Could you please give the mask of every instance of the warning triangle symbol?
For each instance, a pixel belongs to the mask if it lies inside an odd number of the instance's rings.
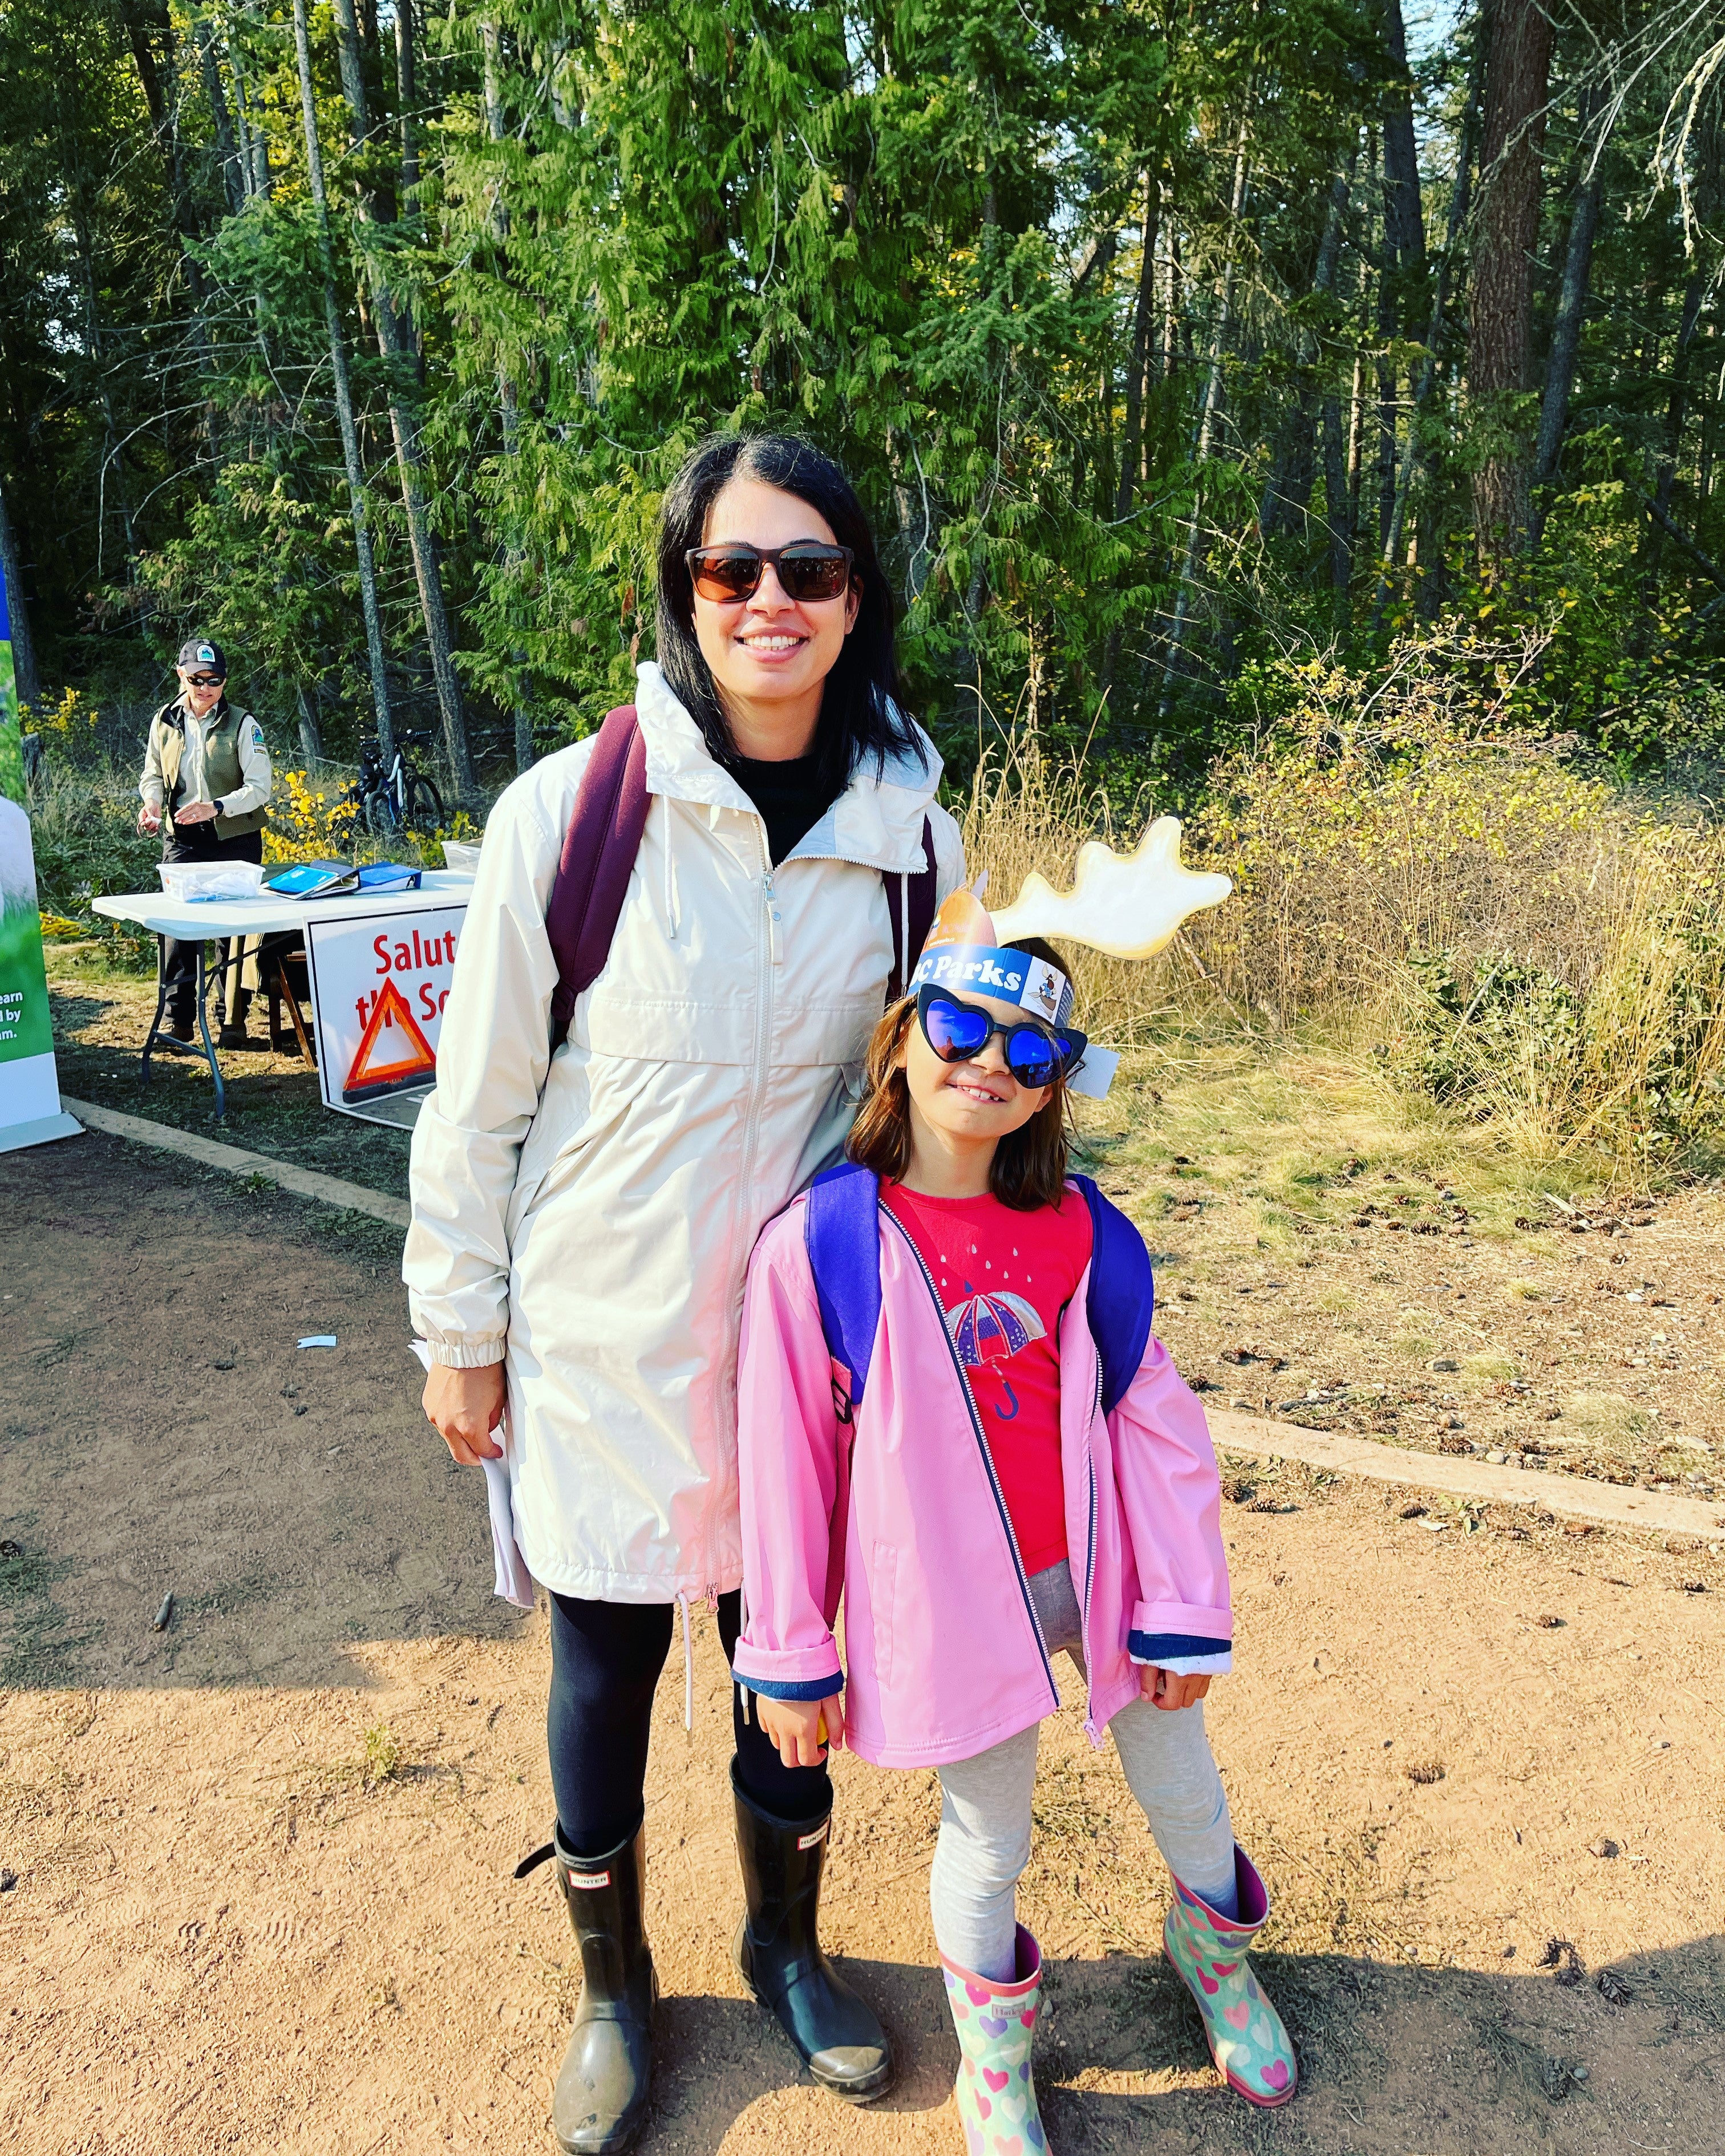
[[[417,1082],[429,1081],[435,1077],[435,1055],[407,1003],[393,980],[388,980],[377,996],[342,1089],[342,1100],[348,1103]]]

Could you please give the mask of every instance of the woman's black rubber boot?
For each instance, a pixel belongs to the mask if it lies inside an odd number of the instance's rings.
[[[557,1835],[552,1844],[558,1878],[581,1956],[583,1986],[568,2047],[555,2084],[552,2117],[554,2135],[565,2156],[604,2156],[631,2148],[641,2130],[648,2108],[651,2066],[651,2017],[659,1988],[643,1926],[644,1834],[639,1832],[607,1854],[592,1861],[572,1856]]]
[[[882,2095],[892,2081],[893,2066],[887,2037],[874,2012],[841,1977],[821,1950],[818,1933],[819,1899],[831,1814],[800,1824],[782,1821],[762,1811],[740,1788],[734,1760],[732,1769],[738,1848],[747,1906],[732,1949],[737,1967],[759,2003],[772,2010],[818,2084],[847,2101],[861,2102]]]

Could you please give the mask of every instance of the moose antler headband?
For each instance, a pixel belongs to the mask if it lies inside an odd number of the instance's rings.
[[[1143,960],[1165,948],[1192,913],[1220,904],[1234,890],[1226,875],[1189,871],[1179,861],[1180,823],[1171,816],[1153,820],[1133,854],[1122,856],[1100,841],[1087,842],[1078,853],[1073,889],[1058,892],[1037,872],[1028,875],[1014,904],[993,917],[981,903],[980,890],[954,891],[940,909],[910,983],[911,992],[926,984],[972,989],[1016,1004],[1060,1027],[1070,1017],[1072,987],[1065,973],[1005,945],[1032,937],[1053,937],[1087,945],[1107,956]],[[1106,1094],[1118,1059],[1112,1052],[1091,1045],[1070,1089],[1098,1099]]]

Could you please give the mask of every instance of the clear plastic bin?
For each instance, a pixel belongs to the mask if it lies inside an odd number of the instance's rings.
[[[221,860],[208,862],[162,862],[157,867],[163,891],[172,900],[187,901],[246,899],[258,896],[264,871],[261,864]]]
[[[442,844],[446,869],[451,872],[469,875],[476,875],[480,864],[480,845],[445,839]]]

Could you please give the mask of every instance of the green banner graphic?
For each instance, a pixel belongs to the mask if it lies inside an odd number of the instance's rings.
[[[29,821],[26,810],[20,726],[3,579],[0,579],[0,1068],[29,1059],[51,1057],[53,1045]],[[0,1079],[0,1126],[37,1118],[44,1112],[42,1074],[38,1071],[17,1101],[9,1084]],[[58,1112],[57,1091],[48,1112]],[[51,1060],[46,1073],[52,1085]]]

